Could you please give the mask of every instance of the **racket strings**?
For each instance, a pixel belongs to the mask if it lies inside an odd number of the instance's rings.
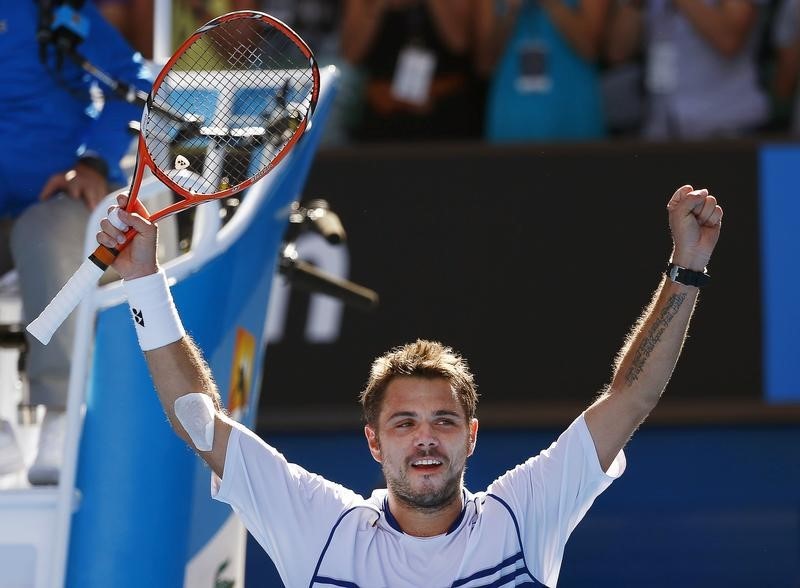
[[[264,19],[243,18],[222,22],[199,36],[180,56],[153,95],[151,107],[142,126],[147,149],[156,167],[182,188],[193,195],[207,197],[240,184],[264,173],[291,143],[313,108],[315,78],[310,57],[304,53],[296,42]],[[179,114],[180,122],[163,114],[164,110]]]

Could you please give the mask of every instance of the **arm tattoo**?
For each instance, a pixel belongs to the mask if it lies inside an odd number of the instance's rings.
[[[631,365],[625,375],[625,380],[628,385],[632,385],[640,376],[649,357],[660,340],[662,335],[678,312],[685,300],[687,295],[686,293],[682,293],[673,295],[669,298],[665,307],[655,319],[648,332],[636,351]]]

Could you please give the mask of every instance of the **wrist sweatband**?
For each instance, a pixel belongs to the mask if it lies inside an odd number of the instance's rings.
[[[163,270],[158,273],[130,280],[123,281],[141,349],[147,351],[161,347],[179,340],[184,336],[185,332],[173,301]]]

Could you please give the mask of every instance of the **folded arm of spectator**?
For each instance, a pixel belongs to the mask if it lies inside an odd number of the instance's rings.
[[[341,39],[341,51],[344,58],[352,64],[359,64],[367,53],[379,28],[388,0],[345,0],[342,20]]]
[[[421,0],[345,0],[341,36],[342,40],[341,51],[346,61],[358,65],[364,58],[372,44],[387,9],[403,8],[417,3]],[[469,49],[472,35],[471,26],[472,4],[463,0],[425,0],[443,41],[453,53],[463,53]]]
[[[479,73],[486,75],[490,75],[503,52],[516,24],[517,18],[522,5],[522,0],[506,0],[500,4],[500,11],[496,10],[494,0],[475,0],[475,8],[477,15],[476,22],[478,26],[475,34],[477,47],[476,56],[476,67]]]
[[[608,62],[613,65],[622,63],[632,58],[641,49],[643,38],[643,31],[642,2],[629,1],[627,2],[617,2],[616,7],[612,10],[607,30],[607,35],[605,39],[605,55]]]
[[[717,5],[710,5],[701,0],[674,0],[675,6],[680,10],[699,33],[717,50],[724,56],[731,57],[737,54],[744,46],[753,27],[757,25],[758,11],[752,0],[721,0]]]
[[[561,0],[539,0],[540,5],[546,11],[561,34],[580,56],[591,62],[595,61],[600,55],[602,39],[608,16],[610,4],[610,0],[581,0],[576,8],[572,8]]]
[[[576,8],[569,7],[561,0],[539,0],[542,9],[546,11],[558,30],[579,55],[591,62],[596,60],[600,54],[605,26],[611,0],[601,0],[581,1]],[[477,68],[481,73],[490,73],[503,52],[513,32],[522,4],[522,0],[506,0],[502,3],[500,13],[495,12],[493,0],[476,0],[476,10],[480,13],[478,23],[491,23],[487,28],[484,24],[478,34]]]
[[[431,14],[442,39],[451,51],[455,53],[463,53],[470,49],[471,42],[471,32],[470,27],[473,16],[471,2],[463,0],[427,0]]]

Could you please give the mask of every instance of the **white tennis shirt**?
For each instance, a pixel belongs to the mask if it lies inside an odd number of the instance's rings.
[[[465,508],[451,530],[444,535],[422,538],[402,533],[387,508],[386,490],[375,490],[369,499],[286,461],[282,455],[242,425],[234,428],[229,438],[223,480],[212,474],[212,497],[229,504],[271,558],[287,588],[323,587],[368,588],[473,588],[519,586],[556,586],[566,541],[598,495],[625,470],[625,457],[621,451],[606,474],[602,471],[590,433],[581,414],[549,448],[495,480],[485,492],[471,493],[464,490]]]

